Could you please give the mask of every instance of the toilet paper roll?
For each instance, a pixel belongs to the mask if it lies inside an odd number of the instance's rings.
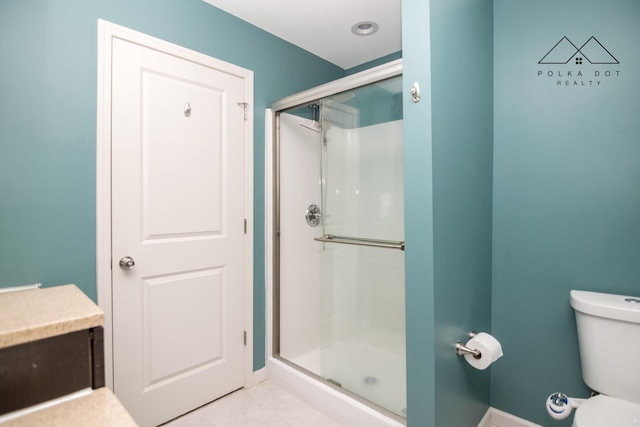
[[[465,354],[466,361],[473,367],[480,370],[483,370],[487,368],[503,355],[502,348],[498,340],[488,333],[481,332],[471,339],[465,344],[468,348],[479,350],[481,354],[479,358],[475,358],[472,354]]]

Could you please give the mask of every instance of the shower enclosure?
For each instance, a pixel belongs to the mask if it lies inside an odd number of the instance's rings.
[[[401,66],[376,81],[364,83],[356,76],[274,103],[275,117],[273,224],[273,289],[272,352],[274,357],[341,392],[366,403],[396,420],[406,418],[406,385],[405,348],[402,95]]]

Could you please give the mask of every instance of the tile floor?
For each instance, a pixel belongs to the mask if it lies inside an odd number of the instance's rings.
[[[249,389],[241,389],[166,424],[162,427],[342,427],[339,423],[332,420],[268,381],[264,381]]]
[[[249,389],[241,389],[161,426],[163,427],[343,427],[342,425],[324,415],[268,381],[264,381]],[[492,423],[490,427],[499,427]]]

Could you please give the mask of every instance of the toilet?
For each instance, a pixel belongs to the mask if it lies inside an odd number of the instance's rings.
[[[572,426],[577,427],[640,427],[640,297],[632,297],[584,291],[571,290],[570,303],[575,311],[583,380],[592,389],[600,394],[586,400],[577,407]]]

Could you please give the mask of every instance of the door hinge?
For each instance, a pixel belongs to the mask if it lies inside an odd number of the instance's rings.
[[[244,234],[247,234],[247,219],[244,219]]]
[[[244,334],[244,346],[248,345],[247,344],[247,332],[245,329]]]
[[[246,102],[238,102],[238,105],[243,107],[244,109],[244,121],[247,121],[248,113],[248,105],[250,105]]]

